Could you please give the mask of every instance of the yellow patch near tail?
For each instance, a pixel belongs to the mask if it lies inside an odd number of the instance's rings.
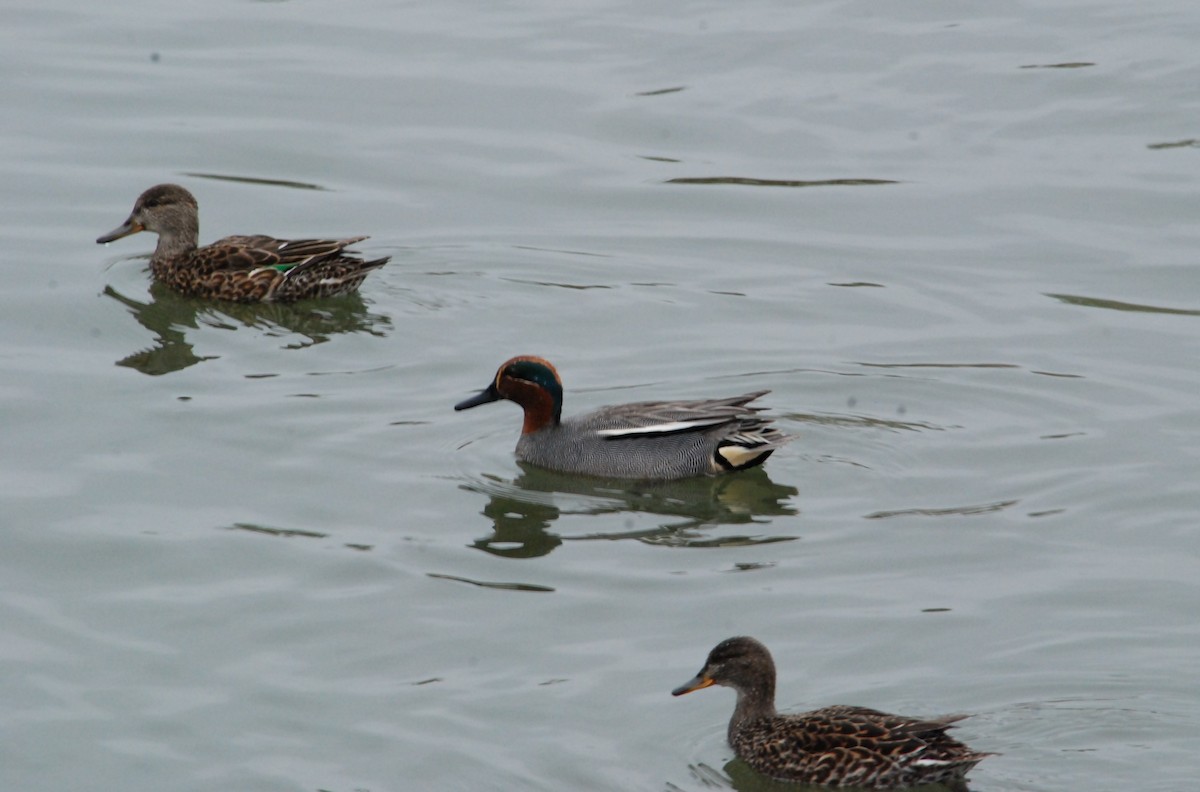
[[[769,454],[772,449],[763,447],[749,448],[737,445],[726,445],[717,449],[717,454],[731,467],[736,469],[752,465],[765,455]]]

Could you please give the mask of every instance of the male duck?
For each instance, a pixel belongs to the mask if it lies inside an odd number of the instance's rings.
[[[344,295],[357,289],[369,272],[385,265],[390,257],[365,261],[345,249],[351,245],[368,238],[364,236],[337,240],[320,239],[282,240],[260,235],[227,237],[204,247],[198,247],[198,206],[191,192],[175,184],[160,184],[141,193],[127,222],[96,240],[103,244],[144,230],[159,234],[158,244],[149,264],[154,278],[186,296],[244,302],[289,302],[301,299]]]
[[[763,408],[746,405],[770,391],[759,391],[722,399],[632,403],[607,407],[565,420],[561,417],[563,390],[557,371],[546,359],[519,355],[502,364],[489,387],[477,395],[455,405],[456,411],[503,399],[515,402],[524,409],[524,425],[515,453],[520,460],[562,472],[614,478],[660,480],[678,479],[745,469],[762,464],[772,452],[792,438],[769,424],[772,420],[756,416]]]
[[[734,637],[721,642],[711,652],[698,676],[671,692],[677,696],[716,684],[735,688],[738,700],[726,736],[736,755],[757,771],[776,780],[798,783],[880,789],[894,789],[937,783],[965,791],[965,775],[981,760],[993,754],[974,751],[945,733],[951,724],[967,716],[952,715],[920,720],[855,706],[833,706],[798,714],[777,714],[774,704],[776,672],[771,655],[764,645],[751,637]]]

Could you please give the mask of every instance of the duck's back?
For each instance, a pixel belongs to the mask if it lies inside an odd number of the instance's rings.
[[[644,402],[605,407],[522,436],[517,445],[517,458],[540,466],[571,473],[617,478],[646,479],[673,479],[712,474],[761,464],[776,448],[791,439],[756,414],[761,409],[745,405],[766,392],[756,392],[730,398],[694,401]]]
[[[367,238],[285,240],[263,235],[230,236],[175,257],[151,259],[151,268],[156,279],[189,296],[211,297],[241,302],[278,301],[290,302],[298,299],[336,296],[357,290],[369,272],[388,262],[387,257],[367,262],[345,250],[348,246]]]
[[[890,789],[936,783],[959,784],[969,770],[989,754],[976,752],[944,733],[950,724],[965,717],[959,715],[920,720],[858,707],[835,706],[800,714],[775,716],[730,725],[729,742],[739,757],[756,770],[775,779],[822,785]]]

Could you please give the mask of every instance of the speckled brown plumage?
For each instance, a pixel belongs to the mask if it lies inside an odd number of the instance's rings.
[[[728,729],[728,740],[736,755],[757,771],[776,780],[832,786],[851,786],[876,789],[895,789],[938,783],[965,790],[965,774],[990,753],[976,752],[945,733],[951,724],[967,716],[954,715],[923,719],[894,715],[863,707],[833,706],[798,714],[777,714],[774,704],[776,671],[771,655],[764,645],[749,636],[725,639],[712,650],[700,674],[672,692],[678,696],[713,684],[735,688],[738,698]]]
[[[147,189],[138,199],[127,222],[96,240],[103,244],[143,230],[158,233],[159,241],[149,266],[155,279],[187,296],[243,302],[287,301],[342,295],[356,290],[371,271],[385,265],[390,257],[366,261],[346,249],[367,238],[283,240],[261,235],[227,237],[204,247],[198,247],[198,209],[195,199],[183,186],[164,184]]]

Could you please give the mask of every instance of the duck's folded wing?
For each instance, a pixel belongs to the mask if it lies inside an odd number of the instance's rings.
[[[611,439],[702,431],[736,422],[751,420],[766,424],[766,420],[753,417],[764,408],[746,406],[752,401],[770,391],[760,391],[722,399],[690,401],[669,401],[632,403],[602,409],[587,416],[587,423],[599,435]]]
[[[296,265],[304,264],[310,261],[320,261],[341,256],[349,246],[369,238],[365,236],[351,238],[339,239],[315,239],[287,240],[275,250],[285,263]]]
[[[227,237],[197,251],[197,255],[203,258],[212,269],[255,269],[272,268],[284,271],[341,256],[349,246],[367,238],[366,236],[342,239],[315,239],[285,240],[263,235]]]

